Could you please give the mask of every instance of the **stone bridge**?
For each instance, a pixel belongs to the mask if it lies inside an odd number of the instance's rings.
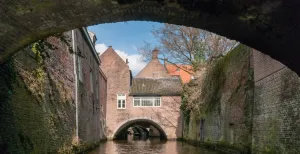
[[[23,0],[21,1],[13,0],[0,1],[0,41],[0,61],[4,61],[8,56],[23,48],[25,46],[37,40],[53,34],[63,32],[74,28],[91,25],[112,22],[139,20],[155,21],[188,26],[204,29],[235,40],[254,48],[280,61],[299,74],[298,60],[297,53],[300,47],[300,8],[299,10],[300,2],[297,0],[227,0],[124,0],[78,0],[75,2],[72,0],[47,0],[41,1]]]
[[[128,128],[133,127],[137,127],[139,128],[138,129],[150,128],[152,125],[157,130],[159,134],[161,139],[168,139],[166,131],[168,132],[174,131],[172,130],[176,131],[175,129],[169,128],[160,121],[157,119],[152,119],[152,117],[134,117],[136,118],[131,118],[124,121],[119,124],[116,128],[113,133],[113,138],[115,138],[119,135],[122,135]],[[171,134],[169,133],[169,137],[171,137]],[[141,131],[145,132],[147,131],[143,130]],[[141,126],[139,127],[138,126]]]
[[[119,137],[117,136],[122,136],[130,127],[139,126],[155,131],[151,132],[162,139],[166,139],[170,140],[180,138],[182,137],[182,118],[180,112],[180,104],[181,96],[173,96],[172,98],[165,96],[161,96],[161,103],[162,103],[160,107],[133,107],[133,97],[127,97],[126,109],[122,110],[114,110],[114,104],[110,104],[109,107],[110,112],[107,115],[107,125],[106,134],[108,139],[114,139]]]

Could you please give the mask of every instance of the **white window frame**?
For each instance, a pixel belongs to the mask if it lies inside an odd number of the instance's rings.
[[[117,95],[117,109],[126,109],[126,94],[118,93]],[[122,101],[121,103],[121,107],[118,106],[119,104],[119,100],[122,100],[120,101],[124,100],[124,107],[122,107]]]
[[[161,97],[137,97],[133,97],[133,107],[161,107],[162,103],[162,101]],[[153,103],[152,101],[152,106],[142,106],[142,100],[143,98],[146,99],[152,99]],[[159,106],[156,106],[155,103],[155,99],[156,99],[159,98],[159,102],[160,102]],[[134,101],[136,100],[139,99],[139,105],[137,106]]]

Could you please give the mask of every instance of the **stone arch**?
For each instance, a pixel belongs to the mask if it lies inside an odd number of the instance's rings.
[[[267,54],[283,63],[299,74],[298,59],[297,53],[300,48],[300,12],[298,0],[272,0],[274,1],[242,0],[237,1],[227,0],[220,1],[212,0],[202,0],[198,1],[186,0],[153,0],[149,1],[137,0],[108,0],[104,1],[100,0],[81,1],[63,0],[65,1],[53,0],[51,1],[26,1],[21,4],[11,1],[5,1],[0,3],[0,11],[2,15],[0,17],[0,63],[14,53],[33,42],[53,34],[63,32],[72,29],[85,26],[103,23],[137,20],[154,21],[195,27],[207,30],[240,42]]]
[[[149,135],[149,131],[144,127],[139,125],[134,125],[131,127],[134,127],[140,130],[140,132],[143,132],[147,134],[148,135]]]
[[[116,127],[116,128],[113,133],[112,138],[115,139],[117,135],[123,131],[128,129],[129,127],[133,126],[137,123],[145,123],[149,124],[153,126],[158,130],[160,134],[160,138],[164,140],[167,140],[168,138],[166,133],[162,126],[159,125],[159,122],[156,121],[150,118],[144,117],[138,117],[136,118],[129,119],[125,121],[124,121]]]

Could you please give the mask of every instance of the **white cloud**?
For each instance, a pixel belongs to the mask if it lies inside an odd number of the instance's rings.
[[[100,43],[102,44],[96,44],[95,47],[96,51],[101,54],[108,48],[104,43]]]
[[[138,54],[133,54],[135,55],[129,55],[128,58],[129,63],[129,67],[132,71],[134,77],[138,72],[139,72],[145,67],[147,63],[143,62],[142,60],[142,56]]]
[[[146,63],[142,61],[142,55],[138,54],[133,54],[129,55],[124,51],[116,49],[114,49],[119,56],[120,56],[125,62],[127,58],[129,62],[129,67],[131,70],[134,76],[142,69],[146,66]],[[104,43],[100,43],[102,44],[96,44],[95,47],[97,52],[101,54],[108,48]]]
[[[128,57],[128,54],[126,52],[116,49],[115,50],[115,51],[125,62]]]

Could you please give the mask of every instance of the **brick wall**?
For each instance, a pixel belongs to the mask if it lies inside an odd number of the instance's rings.
[[[107,79],[105,75],[101,69],[100,67],[100,77],[99,81],[100,97],[100,123],[101,121],[100,128],[100,138],[101,140],[106,139],[105,133],[106,131],[106,116],[107,110],[106,112],[107,106]]]
[[[158,58],[158,55],[159,51],[155,49],[155,50],[152,51],[152,58],[150,62],[134,77],[139,78],[167,78],[172,76],[168,73],[168,72],[166,68],[160,62]]]
[[[26,1],[26,5],[21,5],[16,0],[1,2],[1,14],[5,14],[0,17],[1,24],[0,28],[5,30],[0,31],[0,62],[10,54],[30,43],[49,35],[68,30],[74,27],[79,27],[104,23],[108,23],[139,20],[142,21],[154,21],[187,26],[204,29],[251,46],[275,57],[288,64],[300,73],[298,66],[298,54],[300,35],[300,27],[294,25],[300,25],[300,17],[299,2],[295,0],[284,1],[280,0],[265,1],[253,0],[232,0],[226,1],[226,4],[219,4],[214,0],[196,1],[198,2],[185,0],[179,1],[166,1],[165,5],[161,5],[159,1],[112,1],[114,0],[102,1],[98,0],[73,2],[73,0],[65,0],[63,4],[59,1]],[[258,14],[264,14],[264,20],[258,17],[252,18]],[[219,14],[215,17],[216,11],[217,9]],[[253,10],[253,6],[260,9]]]
[[[300,87],[299,89],[300,81],[299,76],[288,68],[279,62],[266,55],[254,50],[253,59],[254,63],[255,93],[253,123],[253,132],[252,141],[253,153],[260,153],[264,152],[275,153],[298,153],[300,150],[300,128],[299,130],[300,122],[300,118],[299,113],[300,107]]]
[[[219,145],[224,148],[232,149],[246,152],[251,145],[251,126],[252,128],[251,116],[253,96],[253,79],[252,68],[250,59],[251,55],[250,48],[240,44],[238,47],[228,53],[224,58],[220,59],[213,65],[207,68],[206,72],[202,71],[203,75],[187,84],[185,88],[185,96],[190,96],[186,99],[195,99],[187,101],[193,108],[191,109],[190,120],[185,131],[185,137],[191,141],[198,141],[210,144]]]
[[[147,119],[151,119],[162,127],[167,135],[168,139],[174,139],[181,136],[181,127],[179,110],[181,100],[181,96],[167,97],[162,97],[162,107],[133,107],[132,98],[131,96],[128,96],[130,88],[130,74],[128,65],[119,57],[115,51],[110,47],[100,56],[102,63],[101,68],[107,77],[107,96],[107,111],[106,117],[107,131],[106,131],[108,139],[112,139],[119,127],[134,119],[138,118]],[[117,94],[126,94],[126,109],[117,109]]]
[[[14,69],[14,71],[15,79],[12,83],[11,92],[11,98],[7,101],[3,102],[6,106],[1,106],[1,117],[9,120],[1,120],[2,125],[0,126],[1,134],[0,153],[56,153],[60,150],[68,149],[71,145],[75,132],[75,104],[74,100],[75,96],[74,89],[73,56],[66,50],[67,46],[55,37],[51,37],[46,40],[57,48],[54,50],[47,50],[43,52],[38,51],[34,44],[19,52],[14,56],[13,60],[14,68],[4,68],[5,70]],[[1,74],[1,81],[6,82],[9,80],[2,78],[4,74]],[[6,133],[4,129],[8,129]],[[5,85],[1,83],[2,87]]]
[[[130,83],[130,76],[129,67],[115,52],[111,47],[109,49],[100,56],[101,62],[102,60],[101,66],[100,66],[107,78],[107,90],[106,121],[106,127],[107,125],[106,134],[108,138],[113,132],[113,127],[115,123],[117,120],[118,115],[121,111],[117,109],[117,94],[126,94],[127,97],[129,93]],[[126,102],[129,102],[128,96]]]
[[[50,49],[41,42],[32,44],[15,55],[11,61],[0,66],[1,74],[0,73],[1,89],[0,97],[2,105],[0,108],[1,119],[0,132],[0,153],[49,153],[66,152],[72,149],[73,142],[76,138],[76,111],[75,94],[74,55],[69,51],[70,47],[58,37],[50,37],[45,40],[54,48]],[[75,30],[76,36],[75,43],[82,52],[84,57],[82,61],[84,73],[83,82],[79,84],[79,136],[81,142],[88,143],[100,140],[100,122],[100,102],[95,93],[97,88],[105,88],[105,81],[100,81],[99,64],[97,63],[80,30]],[[91,91],[89,71],[94,71],[93,78],[94,95]],[[68,41],[71,36],[71,31],[63,33]],[[101,94],[102,100],[105,100],[105,94]],[[46,49],[44,50],[38,47],[40,45]],[[99,81],[103,84],[99,86]]]
[[[163,130],[168,139],[174,139],[181,138],[182,134],[182,122],[181,118],[180,111],[181,96],[161,96],[161,107],[133,107],[133,97],[129,96],[127,99],[126,105],[126,109],[117,109],[117,107],[115,104],[113,110],[116,110],[117,114],[114,115],[108,114],[109,115],[116,120],[109,125],[108,125],[111,130],[113,130],[113,133],[108,136],[108,137],[112,138],[115,133],[122,125],[126,125],[126,123],[140,118],[141,119],[147,119],[152,121],[159,125]]]
[[[78,78],[78,108],[79,113],[78,116],[79,134],[79,138],[83,141],[100,141],[100,129],[101,131],[100,124],[100,92],[98,88],[101,87],[99,79],[100,77],[99,68],[99,64],[96,58],[83,33],[82,30],[76,29],[74,33],[75,37],[75,49],[78,56],[76,56],[77,60],[77,72],[79,72],[80,66],[82,70],[82,79],[81,81],[79,76]],[[78,61],[79,57],[81,60],[81,67]],[[77,73],[78,77],[81,73]]]

